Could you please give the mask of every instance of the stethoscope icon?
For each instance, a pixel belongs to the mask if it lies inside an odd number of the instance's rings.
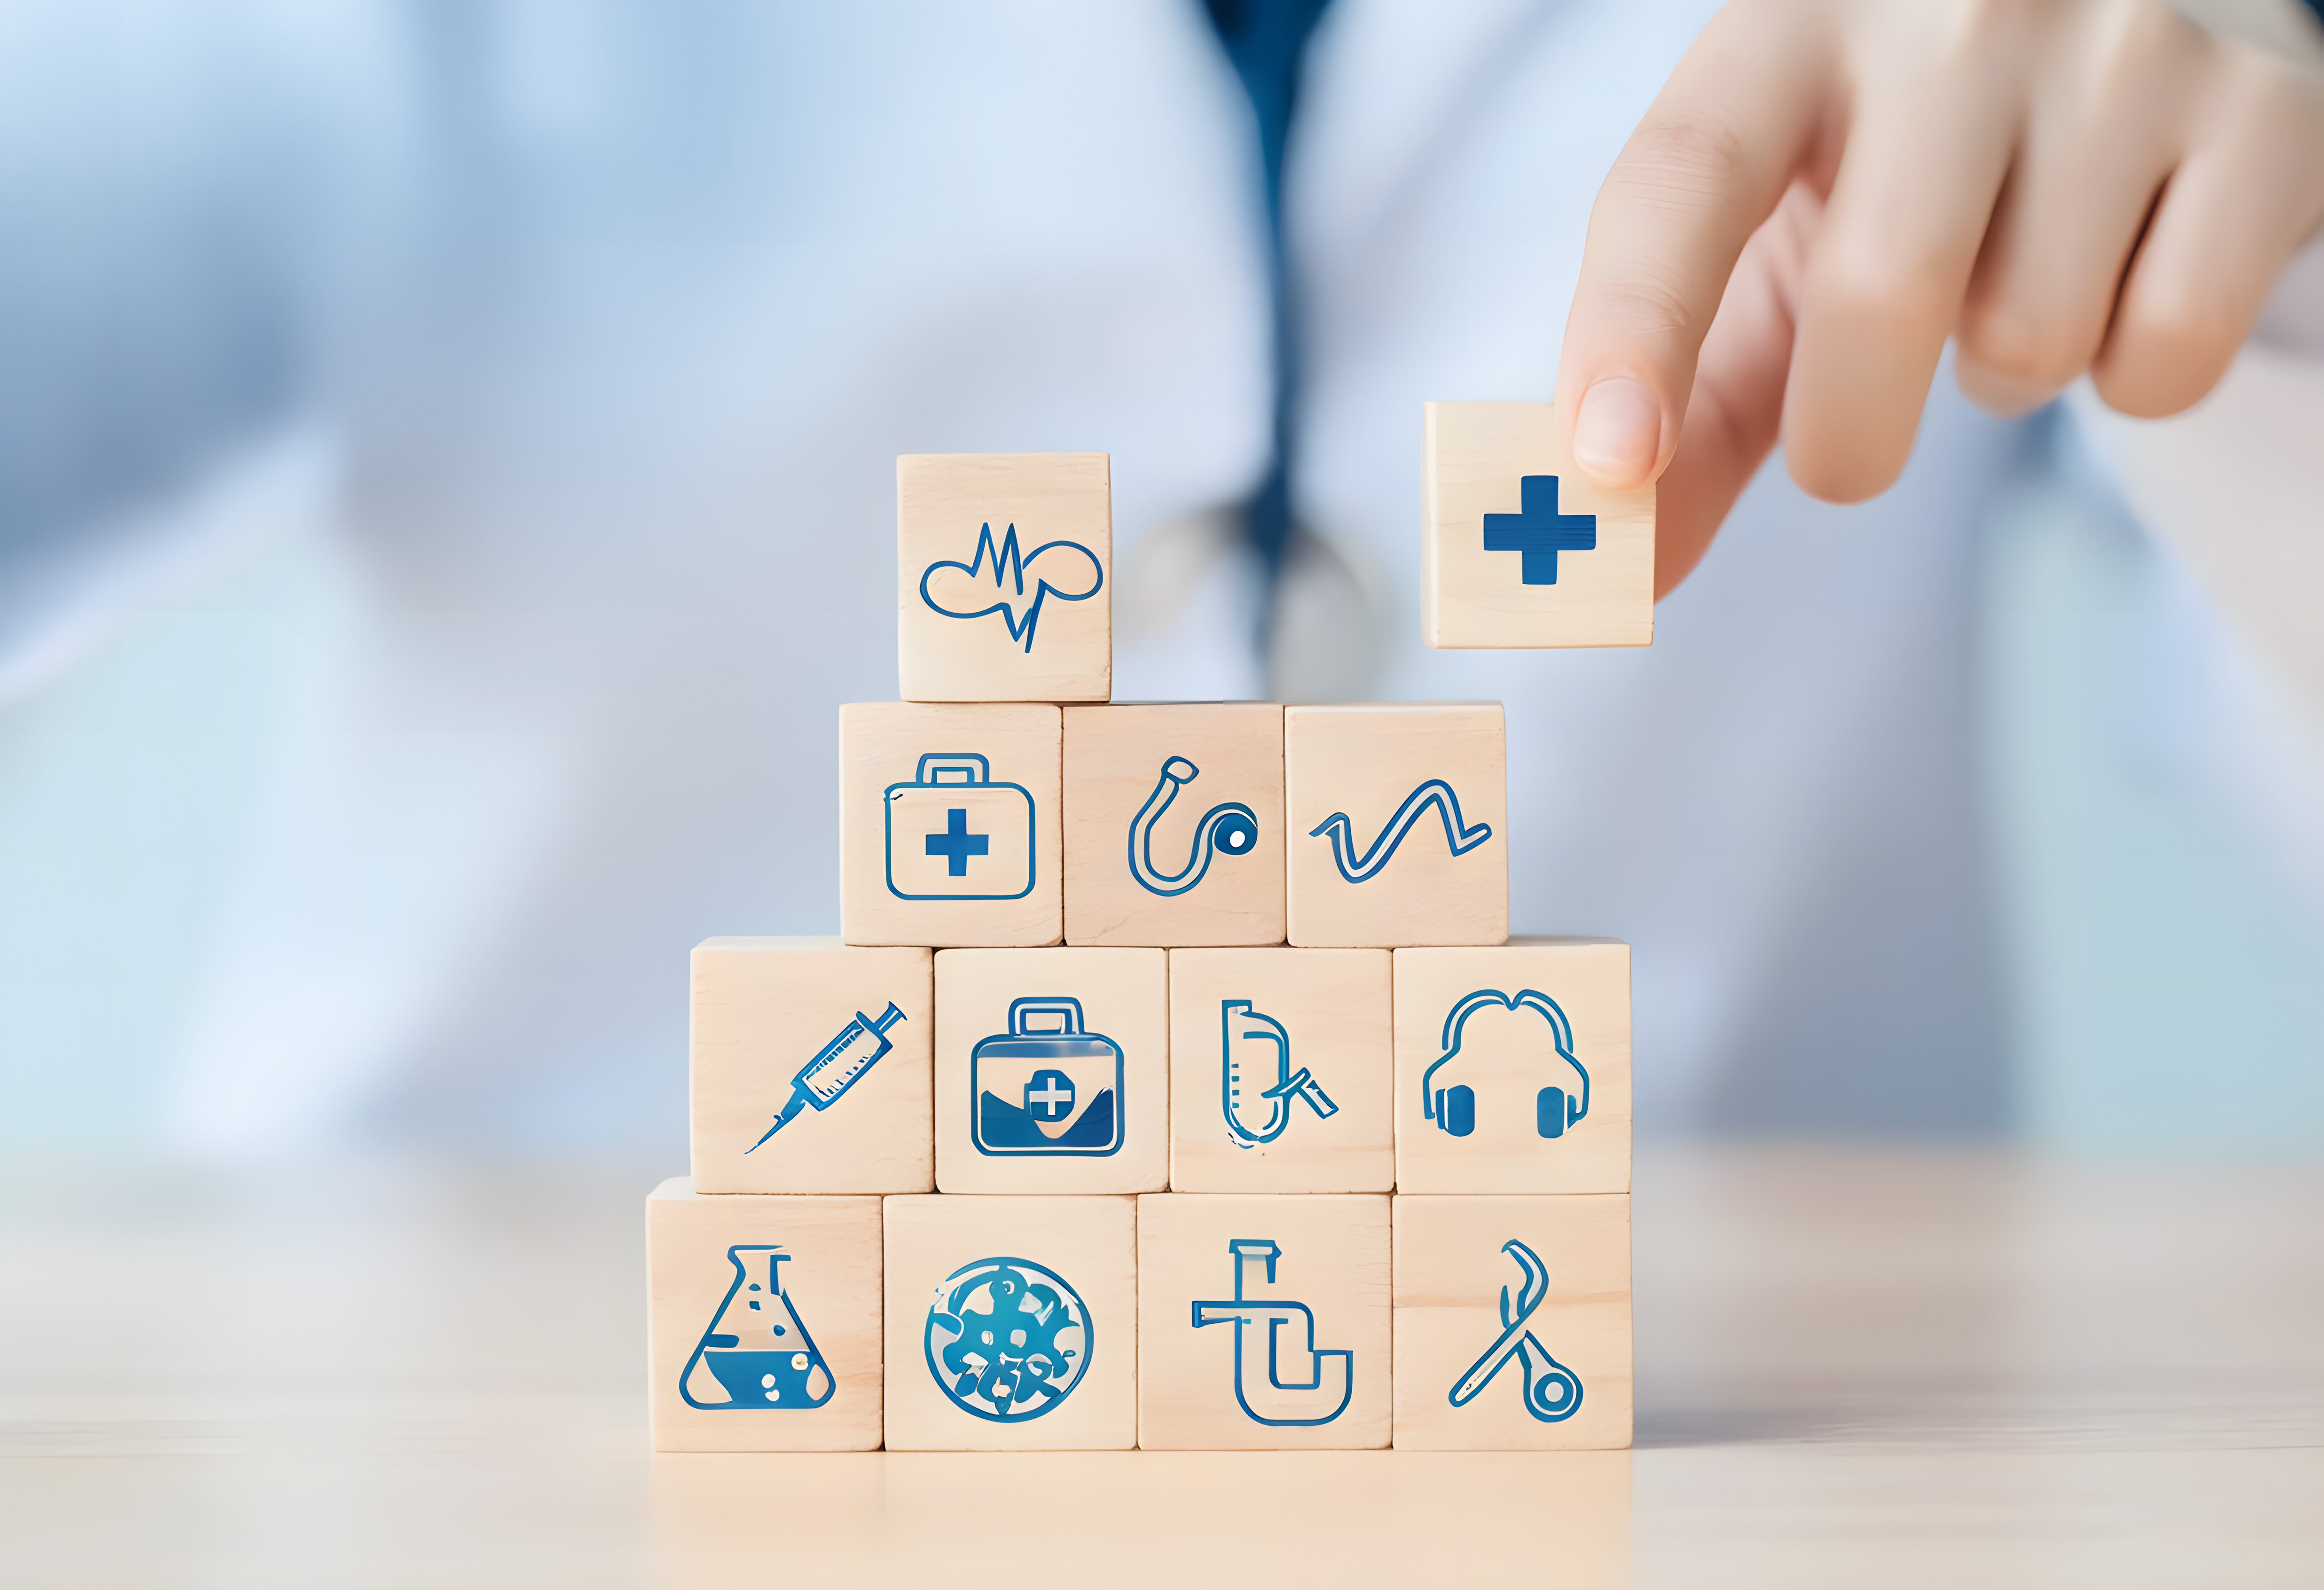
[[[1209,809],[1198,822],[1185,866],[1175,874],[1163,874],[1155,867],[1150,854],[1153,829],[1174,801],[1181,787],[1199,777],[1199,769],[1186,758],[1173,755],[1163,763],[1157,782],[1133,818],[1128,835],[1130,869],[1139,884],[1159,896],[1176,896],[1193,889],[1203,880],[1217,850],[1234,855],[1249,855],[1256,846],[1259,829],[1251,809],[1240,802],[1224,802]]]

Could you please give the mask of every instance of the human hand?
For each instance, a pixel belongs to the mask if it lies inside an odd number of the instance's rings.
[[[1943,345],[1955,339],[1957,379],[1972,401],[2005,415],[2034,408],[2086,372],[2113,408],[2154,417],[2190,406],[2221,378],[2288,256],[2324,222],[2324,72],[2204,32],[2152,0],[1732,0],[1692,46],[1617,160],[1596,200],[1562,356],[1556,402],[1576,465],[1601,485],[1626,487],[1658,476],[1656,596],[1683,579],[1780,434],[1792,477],[1818,498],[1849,503],[1878,494],[1902,472]]]

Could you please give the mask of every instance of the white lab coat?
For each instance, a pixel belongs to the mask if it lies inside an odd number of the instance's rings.
[[[493,1146],[683,1141],[687,947],[706,935],[836,929],[835,707],[894,695],[892,457],[899,451],[1103,449],[1114,456],[1120,698],[1255,694],[1248,578],[1231,562],[1169,572],[1139,551],[1159,527],[1239,498],[1264,463],[1267,322],[1247,106],[1192,4],[674,10],[649,5],[348,10],[342,29],[238,13],[310,77],[282,116],[318,129],[330,222],[298,277],[313,287],[314,374],[267,434],[121,543],[146,547],[16,637],[16,720],[66,714],[109,655],[218,681],[217,731],[146,757],[157,788],[106,794],[111,817],[214,788],[209,868],[165,903],[178,933],[145,936],[110,966],[147,1018],[83,1049],[151,1095],[141,1129],[163,1142],[225,1150],[408,1138]],[[1979,630],[1996,512],[2044,469],[2056,426],[1978,417],[1941,376],[1905,480],[1873,504],[1839,511],[1766,474],[1643,652],[1433,653],[1418,644],[1419,411],[1424,399],[1546,397],[1591,196],[1620,143],[1711,7],[1702,0],[1603,5],[1338,3],[1316,39],[1286,185],[1310,350],[1298,511],[1354,568],[1361,597],[1321,595],[1333,624],[1369,634],[1379,694],[1508,702],[1513,921],[1518,930],[1616,934],[1635,942],[1638,1110],[1646,1128],[1985,1132],[2011,1119],[2010,883],[1994,865]],[[17,934],[88,882],[67,870],[0,901]],[[70,1024],[35,1002],[19,1011],[17,1048]]]

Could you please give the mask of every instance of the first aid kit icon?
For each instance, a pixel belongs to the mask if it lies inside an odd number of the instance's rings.
[[[970,1053],[971,1141],[980,1152],[993,1157],[1105,1157],[1119,1151],[1124,1139],[1124,1068],[1122,1049],[1110,1038],[1086,1031],[1081,1002],[1066,996],[1012,1000],[1009,1031],[982,1039]]]
[[[887,887],[897,898],[912,901],[1021,899],[1032,892],[1035,883],[1035,805],[1031,793],[1019,783],[992,781],[988,758],[978,753],[930,753],[920,756],[913,781],[889,785],[884,792]]]

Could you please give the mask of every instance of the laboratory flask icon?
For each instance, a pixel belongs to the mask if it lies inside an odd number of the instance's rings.
[[[1017,998],[1010,1003],[1009,1031],[983,1038],[971,1050],[969,1071],[972,1142],[980,1153],[994,1157],[1105,1157],[1119,1151],[1124,1140],[1124,1056],[1114,1040],[1085,1031],[1082,1004],[1069,996]]]
[[[1233,1298],[1192,1303],[1192,1324],[1196,1328],[1231,1321],[1233,1326],[1233,1389],[1238,1404],[1253,1421],[1273,1427],[1312,1427],[1331,1423],[1345,1410],[1352,1392],[1352,1350],[1316,1348],[1314,1312],[1301,1301],[1257,1298],[1254,1293],[1275,1283],[1280,1245],[1269,1239],[1231,1239],[1227,1246],[1234,1262]]]
[[[1211,808],[1197,820],[1186,863],[1176,873],[1164,874],[1152,861],[1153,830],[1172,805],[1181,787],[1199,777],[1199,768],[1185,757],[1172,755],[1164,761],[1157,783],[1131,821],[1128,836],[1128,861],[1134,880],[1151,893],[1169,898],[1187,892],[1202,882],[1217,853],[1240,857],[1253,853],[1259,833],[1255,814],[1243,802],[1222,802]]]
[[[931,1374],[948,1400],[964,1411],[990,1422],[1018,1423],[1039,1417],[1061,1404],[1085,1375],[1093,1352],[1093,1327],[1087,1306],[1073,1287],[1053,1270],[1021,1258],[994,1257],[965,1264],[940,1281],[924,1328],[924,1354]]]
[[[1466,1406],[1513,1360],[1520,1364],[1523,1405],[1531,1416],[1541,1422],[1559,1422],[1572,1416],[1581,1405],[1583,1389],[1576,1373],[1552,1356],[1529,1323],[1548,1295],[1550,1279],[1547,1267],[1532,1248],[1513,1238],[1501,1248],[1517,1262],[1523,1278],[1515,1299],[1505,1284],[1499,1298],[1502,1331],[1452,1386],[1447,1399],[1453,1407]]]
[[[1250,1000],[1222,1001],[1222,1108],[1230,1136],[1238,1147],[1250,1148],[1274,1142],[1290,1123],[1293,1099],[1305,1100],[1319,1120],[1331,1117],[1339,1109],[1305,1067],[1292,1069],[1289,1035],[1280,1021],[1255,1009]]]
[[[792,1256],[778,1244],[737,1244],[726,1250],[735,1275],[681,1373],[679,1391],[687,1406],[705,1410],[818,1409],[833,1396],[836,1382],[811,1337],[780,1275],[781,1265]]]

